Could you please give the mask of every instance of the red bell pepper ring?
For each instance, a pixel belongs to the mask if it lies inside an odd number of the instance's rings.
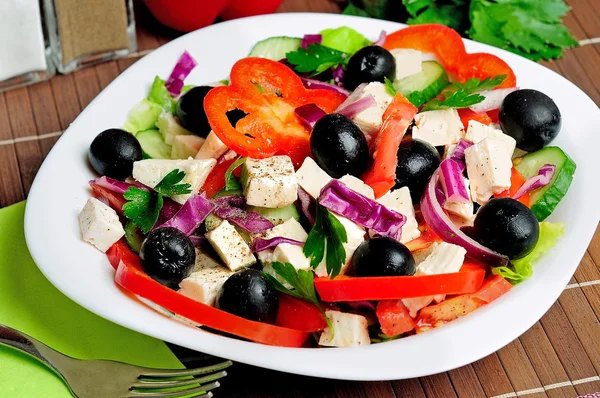
[[[430,275],[408,276],[374,277],[359,277],[339,276],[332,280],[327,277],[315,278],[315,287],[321,299],[326,302],[356,301],[371,300],[388,300],[447,294],[457,294],[474,293],[481,287],[486,271],[481,267],[463,266],[459,272],[453,273]]]
[[[385,300],[378,303],[376,311],[376,315],[379,321],[381,330],[386,336],[391,337],[411,331],[415,328],[416,322],[410,315],[409,311],[401,300]]]
[[[306,301],[282,293],[279,296],[279,308],[275,324],[279,326],[311,333],[324,330],[327,326],[325,317],[315,305]]]
[[[261,58],[250,57],[237,61],[232,68],[230,76],[231,85],[212,88],[205,98],[204,106],[208,120],[215,134],[231,149],[240,155],[255,158],[264,158],[276,155],[289,155],[297,168],[310,153],[310,129],[301,122],[294,112],[297,107],[308,104],[315,104],[327,113],[331,113],[346,99],[343,94],[334,91],[319,89],[310,90],[305,88],[300,79],[291,69],[279,62]],[[233,127],[229,121],[226,113],[235,109],[243,110],[247,115]]]
[[[288,347],[302,347],[310,335],[307,332],[249,320],[226,312],[194,300],[179,293],[155,281],[142,271],[139,257],[134,254],[121,256],[115,276],[116,283],[132,293],[149,300],[169,310],[190,320],[214,329],[256,342],[269,345]],[[128,252],[121,246],[118,251],[123,254]],[[115,256],[115,251],[110,253]]]
[[[362,177],[364,183],[370,186],[374,191],[375,197],[379,198],[389,191],[395,184],[398,148],[407,129],[417,112],[417,108],[412,104],[401,94],[397,93],[390,104],[387,108],[382,118],[383,122],[381,127],[375,139],[375,148],[373,154],[373,161],[370,167]]]

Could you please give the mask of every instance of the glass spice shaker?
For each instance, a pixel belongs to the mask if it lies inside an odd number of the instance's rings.
[[[42,10],[38,0],[0,0],[0,92],[10,89],[46,80],[55,75],[55,69],[51,59],[51,50],[48,38],[48,33],[42,17]]]
[[[54,62],[59,73],[67,73],[92,64],[126,56],[136,50],[135,24],[132,0],[43,0],[46,12],[46,19],[48,27]]]

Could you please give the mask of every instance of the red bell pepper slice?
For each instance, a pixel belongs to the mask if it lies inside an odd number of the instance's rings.
[[[492,120],[486,112],[482,112],[478,113],[473,111],[468,108],[457,109],[460,118],[465,130],[467,129],[470,120],[474,120],[483,124],[488,125],[492,124]]]
[[[205,193],[206,197],[210,198],[226,186],[225,177],[226,172],[229,167],[236,159],[236,158],[224,161],[221,163],[216,165],[208,176],[201,189],[201,192]]]
[[[134,255],[123,255],[119,261],[115,277],[115,282],[132,293],[149,300],[169,310],[190,320],[214,329],[256,342],[269,345],[289,347],[302,347],[309,336],[307,332],[249,320],[226,312],[191,299],[155,281],[142,271],[139,257]],[[117,252],[126,253],[125,247],[120,246]],[[117,255],[115,250],[111,255]],[[115,261],[114,257],[110,262]]]
[[[383,115],[383,121],[382,126],[375,139],[375,148],[373,154],[373,161],[369,169],[362,177],[364,183],[370,186],[374,191],[375,197],[379,198],[389,191],[395,184],[398,148],[407,129],[417,112],[417,108],[412,104],[401,94],[397,93]]]
[[[301,122],[294,112],[297,107],[312,103],[328,113],[333,112],[345,99],[344,95],[334,91],[319,89],[307,90],[300,79],[291,69],[279,62],[261,58],[250,57],[237,61],[232,68],[230,76],[231,85],[212,88],[205,98],[204,106],[210,125],[217,136],[231,149],[240,155],[255,158],[264,158],[279,154],[290,156],[298,167],[310,153],[310,129]],[[233,127],[229,121],[226,113],[235,109],[243,110],[247,115]]]
[[[387,300],[409,298],[424,296],[430,296],[442,294],[457,294],[474,293],[481,287],[486,271],[481,267],[463,266],[459,272],[443,274],[410,276],[374,277],[352,277],[341,275],[332,280],[327,277],[315,278],[315,287],[321,299],[326,302],[356,301],[371,300]]]
[[[383,300],[378,303],[376,313],[382,331],[386,336],[391,337],[408,332],[414,329],[416,325],[416,321],[411,317],[408,310],[401,300]]]
[[[513,167],[511,171],[511,185],[509,189],[504,191],[499,194],[493,195],[496,197],[512,197],[525,182],[527,180]],[[530,207],[531,195],[531,191],[519,197],[518,201],[522,203],[528,207]]]
[[[315,305],[303,300],[302,300],[283,293],[279,295],[279,308],[275,324],[279,326],[311,333],[321,331],[327,327],[325,317]]]

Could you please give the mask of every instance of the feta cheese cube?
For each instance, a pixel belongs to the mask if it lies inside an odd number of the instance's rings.
[[[379,129],[381,127],[383,115],[393,98],[383,83],[379,82],[371,82],[364,87],[358,99],[371,95],[375,100],[377,104],[364,110],[356,115],[353,120],[363,132],[369,143],[373,136]]]
[[[350,175],[344,175],[338,180],[343,183],[350,189],[371,199],[375,198],[373,189],[369,185],[365,184],[362,180],[354,176]]]
[[[252,253],[251,249],[234,227],[229,222],[225,220],[217,227],[205,234],[206,238],[217,252],[220,258],[231,271],[235,271],[242,268],[250,266],[256,263],[256,259]]]
[[[189,158],[185,160],[149,159],[134,162],[133,169],[133,178],[148,187],[153,188],[168,174],[176,169],[184,172],[185,176],[181,182],[191,184],[191,193],[187,194],[173,196],[172,199],[177,202],[183,204],[191,196],[198,193],[209,174],[216,164],[216,160],[212,159],[206,160],[196,160]]]
[[[399,80],[404,78],[422,72],[422,54],[420,51],[412,49],[394,49],[389,52],[395,57],[396,69],[395,80]]]
[[[172,145],[173,141],[176,136],[185,135],[191,135],[192,133],[179,124],[178,120],[175,118],[171,112],[165,111],[163,110],[159,116],[156,125],[163,136],[165,143]]]
[[[291,218],[286,221],[262,233],[253,235],[252,238],[255,239],[259,238],[264,239],[271,239],[277,237],[284,237],[304,242],[307,240],[308,235],[300,223],[295,218]],[[265,266],[274,261],[282,261],[274,259],[274,249],[268,249],[257,253],[257,255],[262,264]]]
[[[232,271],[221,265],[201,251],[196,248],[196,261],[191,274],[179,284],[180,289],[179,293],[190,298],[208,305],[214,305],[217,294],[225,281],[232,275]]]
[[[195,158],[199,160],[206,159],[218,159],[222,155],[230,149],[218,138],[218,136],[212,131],[210,131],[203,145],[202,145]]]
[[[493,194],[497,194],[509,188],[511,184],[511,170],[512,166],[511,155],[507,152],[505,142],[490,138],[486,138],[481,141],[466,149],[465,152],[465,160],[470,183],[470,188],[472,197],[477,203],[484,204]]]
[[[445,209],[450,213],[460,217],[466,220],[473,218],[473,204],[469,185],[469,180],[463,177],[464,186],[466,190],[469,199],[467,203],[460,202],[456,201],[446,200],[443,206],[444,210]]]
[[[301,166],[296,172],[297,183],[312,197],[316,199],[319,195],[322,188],[331,181],[332,177],[328,175],[325,171],[320,168],[312,158],[307,157]]]
[[[422,296],[420,297],[416,297],[412,298],[402,299],[402,302],[408,310],[411,317],[414,318],[418,315],[418,311],[432,303],[434,299],[434,296]]]
[[[195,157],[200,148],[204,142],[204,138],[194,135],[178,135],[173,138],[172,144],[171,159],[186,159],[190,157]]]
[[[331,347],[352,347],[370,344],[367,319],[363,316],[354,314],[339,312],[341,311],[327,310],[326,315],[333,326],[333,330],[326,328],[322,333],[319,340],[319,345]]]
[[[126,233],[125,232],[117,214],[114,210],[96,198],[92,197],[86,203],[79,215],[79,223],[82,236],[84,241],[88,242],[93,245],[101,251],[105,252]]]
[[[400,242],[405,243],[417,238],[421,235],[415,215],[414,207],[412,201],[409,189],[408,187],[403,187],[399,189],[390,191],[376,201],[388,208],[388,209],[393,210],[405,216],[406,218],[406,222],[403,226]]]
[[[295,269],[299,270],[300,269],[306,270],[310,269],[310,260],[304,255],[303,250],[303,246],[294,245],[285,243],[282,243],[275,247],[273,254],[273,262],[275,261],[285,263],[289,263],[293,265]]]
[[[422,140],[427,142],[434,146],[441,146],[455,144],[464,136],[464,127],[456,109],[446,109],[444,110],[437,110],[418,113],[415,117],[415,125],[412,130],[412,138]]]
[[[298,185],[292,161],[288,156],[275,156],[265,159],[247,159],[242,166],[241,178],[244,189],[243,189],[247,204],[257,206],[271,208],[279,208],[287,206],[293,203],[297,200]]]
[[[470,120],[468,126],[465,139],[474,143],[478,143],[486,138],[493,138],[502,141],[506,146],[507,150],[511,157],[516,147],[516,140],[512,137],[503,133],[501,129],[496,129],[495,127],[486,125],[474,120]]]
[[[434,250],[439,244],[438,242],[433,242],[431,245],[426,248],[413,251],[413,252],[410,253],[412,254],[414,259],[417,266],[425,260]]]
[[[344,217],[332,213],[336,219],[338,219],[346,231],[348,241],[343,245],[346,255],[345,261],[341,269],[340,274],[344,274],[348,269],[351,263],[352,256],[358,247],[365,239],[365,229],[361,226]],[[322,277],[327,276],[326,257],[327,246],[326,248],[324,257],[320,264],[316,267],[315,272],[317,276]]]
[[[442,242],[437,245],[425,260],[418,265],[416,275],[429,275],[451,273],[458,272],[463,264],[466,253],[466,251],[463,247],[445,242]]]

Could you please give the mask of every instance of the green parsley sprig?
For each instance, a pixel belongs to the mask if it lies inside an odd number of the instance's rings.
[[[393,82],[386,76],[384,79],[384,83],[389,94],[393,96],[395,96],[397,92],[396,88],[393,86]]]
[[[451,88],[444,91],[445,100],[433,100],[425,104],[422,111],[439,110],[453,108],[467,108],[483,101],[486,98],[478,93],[480,92],[493,89],[501,84],[506,79],[507,75],[500,75],[493,77],[488,77],[482,80],[478,78],[470,78],[464,83],[460,83],[456,82],[452,84]]]
[[[150,191],[145,190],[135,187],[129,187],[123,197],[129,201],[123,205],[124,215],[140,228],[144,234],[148,233],[154,226],[157,221],[164,202],[164,197],[191,193],[191,185],[186,183],[180,184],[185,176],[185,172],[175,169],[169,173],[155,186],[154,190]]]
[[[325,256],[327,273],[333,279],[339,274],[346,259],[346,253],[343,244],[348,242],[347,234],[345,228],[335,216],[324,207],[317,203],[316,219],[314,225],[309,234],[304,246],[304,255],[310,259],[311,268],[316,268]]]
[[[330,48],[318,43],[307,45],[307,49],[300,48],[296,51],[288,52],[286,55],[287,60],[290,64],[294,65],[297,72],[312,72],[315,74],[321,73],[330,68],[335,67],[341,64],[345,65],[348,61],[351,55],[331,48]]]

